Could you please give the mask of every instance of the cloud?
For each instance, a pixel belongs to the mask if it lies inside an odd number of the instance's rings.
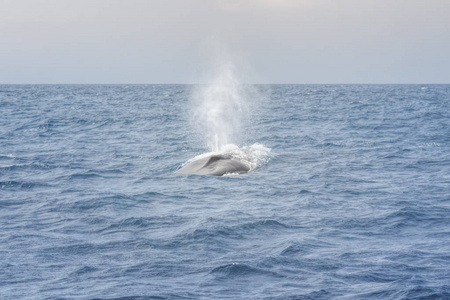
[[[447,58],[450,45],[449,24],[450,0],[364,0],[163,0],[0,0],[0,68],[0,82],[17,82],[35,66],[38,79],[47,74],[49,83],[63,79],[67,82],[89,81],[140,82],[190,82],[196,72],[209,59],[202,50],[210,37],[215,36],[225,44],[234,56],[242,57],[255,71],[270,82],[385,82],[386,78],[393,82],[449,82],[450,63]],[[89,66],[99,66],[95,75]],[[78,76],[84,71],[92,76]]]
[[[245,1],[233,0],[218,0],[215,2],[217,9],[230,12],[250,12],[253,10],[261,10],[259,9],[268,10],[281,10],[297,8],[301,7],[310,6],[314,4],[314,2],[309,0],[249,0]]]

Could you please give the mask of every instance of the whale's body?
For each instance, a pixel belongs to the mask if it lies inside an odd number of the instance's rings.
[[[176,173],[185,174],[210,175],[217,176],[221,176],[225,174],[243,174],[247,173],[250,169],[247,165],[243,163],[233,159],[229,156],[218,154],[213,154],[213,155],[198,159],[191,162],[186,165],[180,169],[176,171]]]

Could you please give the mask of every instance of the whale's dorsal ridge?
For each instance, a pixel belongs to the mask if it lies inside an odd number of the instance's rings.
[[[225,159],[229,159],[229,158],[223,155],[212,155],[207,161],[204,166],[205,167],[217,161]]]

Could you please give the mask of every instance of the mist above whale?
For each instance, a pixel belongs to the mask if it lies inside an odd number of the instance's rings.
[[[257,143],[250,146],[244,146],[240,147],[236,145],[249,137],[249,130],[242,130],[244,126],[248,127],[251,118],[258,109],[257,103],[262,96],[254,86],[241,84],[236,74],[235,65],[229,61],[221,61],[214,64],[215,69],[207,85],[197,85],[192,91],[190,104],[191,124],[198,130],[198,136],[204,137],[205,145],[212,151],[192,157],[179,169],[174,173],[221,176],[231,174],[244,174],[250,172],[261,163],[265,163],[270,150],[262,145]]]

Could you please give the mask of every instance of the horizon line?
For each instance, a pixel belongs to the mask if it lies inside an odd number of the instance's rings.
[[[0,85],[207,85],[210,83],[0,83]],[[239,84],[246,85],[449,85],[450,83],[389,83],[244,83]]]

